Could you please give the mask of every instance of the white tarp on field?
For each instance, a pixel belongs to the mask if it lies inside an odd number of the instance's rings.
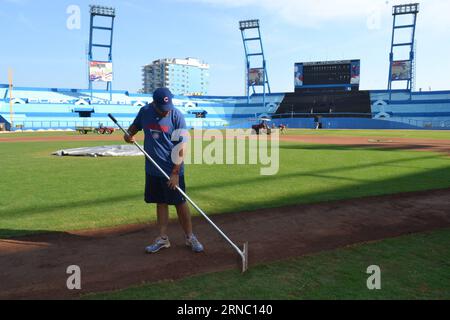
[[[109,146],[86,147],[70,149],[65,149],[54,152],[51,154],[58,156],[87,156],[91,157],[104,156],[143,156],[142,152],[134,145],[113,145]]]

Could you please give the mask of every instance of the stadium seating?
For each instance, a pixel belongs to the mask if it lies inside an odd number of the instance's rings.
[[[260,94],[252,95],[248,104],[246,96],[231,97],[222,96],[174,97],[174,103],[185,115],[187,126],[191,128],[250,128],[261,115],[265,114],[273,117],[276,124],[280,123],[287,124],[292,128],[314,128],[314,116],[320,115],[325,128],[395,128],[450,129],[450,91],[432,92],[415,92],[410,96],[409,92],[401,91],[394,92],[390,101],[388,91],[357,92],[346,94],[333,93],[328,95],[329,101],[322,96],[311,94],[306,95],[290,94],[268,94],[265,98]],[[78,126],[97,126],[101,123],[106,126],[113,126],[108,114],[113,113],[122,125],[128,126],[135,117],[142,105],[152,100],[150,94],[135,94],[124,91],[113,90],[112,100],[109,92],[96,90],[91,91],[86,89],[29,88],[13,87],[13,103],[14,125],[24,129],[73,129]],[[10,111],[8,91],[8,85],[0,84],[0,115],[5,123],[10,119]],[[316,105],[314,112],[317,115],[311,115],[311,104]],[[333,105],[331,113],[329,107]]]
[[[70,96],[56,92],[46,91],[22,90],[14,89],[12,94],[13,98],[21,99],[26,101],[29,103],[69,103],[74,101],[74,98]],[[9,90],[7,90],[7,101],[9,101]]]

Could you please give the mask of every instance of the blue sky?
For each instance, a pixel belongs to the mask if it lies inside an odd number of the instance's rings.
[[[244,53],[238,24],[239,20],[257,18],[261,20],[261,28],[272,91],[279,92],[293,91],[293,72],[295,62],[324,60],[361,59],[361,89],[383,89],[387,86],[388,62],[392,22],[391,5],[410,1],[362,0],[277,0],[130,0],[124,1],[0,0],[0,28],[1,32],[0,59],[0,83],[7,83],[7,69],[13,68],[15,85],[22,86],[81,88],[87,87],[86,51],[89,29],[89,4],[114,6],[117,10],[113,53],[115,78],[114,89],[123,89],[135,91],[141,88],[141,66],[159,58],[170,57],[197,57],[211,64],[210,95],[238,95],[244,93]],[[450,0],[427,0],[421,2],[421,11],[418,18],[417,43],[417,88],[438,90],[450,88],[450,22],[446,16],[450,9]],[[66,12],[69,5],[78,5],[81,10],[81,29],[70,30],[65,26],[69,16]]]

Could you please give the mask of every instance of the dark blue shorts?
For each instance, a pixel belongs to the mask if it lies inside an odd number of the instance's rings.
[[[152,203],[174,205],[178,205],[184,203],[186,200],[181,194],[178,190],[171,190],[167,184],[168,180],[164,177],[153,176],[146,174],[145,195],[145,203]],[[185,192],[185,186],[184,175],[179,177],[179,187]]]

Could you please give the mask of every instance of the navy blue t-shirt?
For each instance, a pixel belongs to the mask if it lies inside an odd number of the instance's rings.
[[[176,145],[182,141],[187,143],[186,126],[184,117],[180,111],[174,107],[165,118],[159,115],[152,104],[148,104],[141,108],[133,124],[139,131],[144,130],[145,137],[144,144],[144,149],[166,173],[170,176],[175,164],[172,160],[172,151]],[[153,176],[163,177],[163,174],[146,158],[146,173]],[[180,175],[184,175],[184,165],[182,164],[180,168]]]

